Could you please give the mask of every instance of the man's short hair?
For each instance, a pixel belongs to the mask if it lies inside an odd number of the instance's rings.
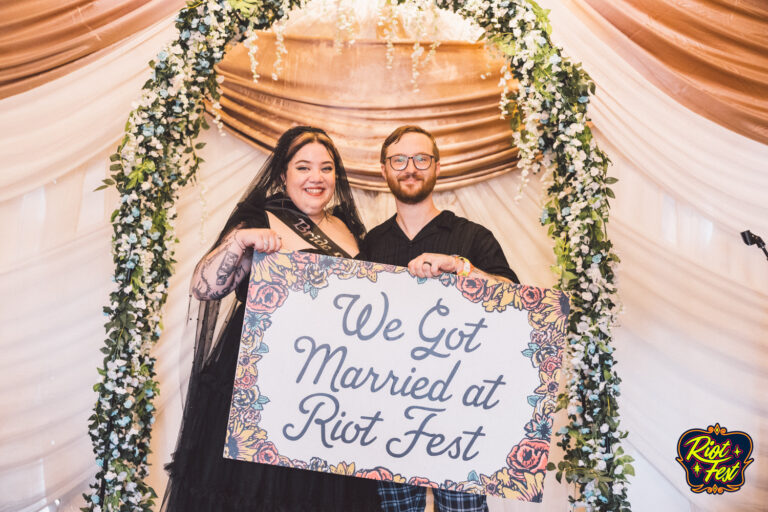
[[[436,163],[440,160],[439,151],[434,137],[431,133],[417,125],[405,125],[397,128],[386,138],[382,145],[380,157],[380,163],[384,164],[386,160],[386,153],[389,146],[399,141],[405,133],[419,133],[428,137],[432,143],[432,148]]]

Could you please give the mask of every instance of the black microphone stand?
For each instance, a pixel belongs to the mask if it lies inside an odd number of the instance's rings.
[[[760,236],[753,234],[751,231],[747,230],[740,233],[745,244],[749,246],[756,245],[762,250],[768,260],[768,251],[765,243]]]

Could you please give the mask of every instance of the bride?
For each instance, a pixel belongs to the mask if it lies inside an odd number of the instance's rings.
[[[323,129],[301,126],[290,129],[281,136],[273,153],[264,165],[251,188],[232,213],[212,249],[197,265],[192,279],[192,293],[201,303],[193,366],[180,434],[172,462],[166,466],[170,478],[161,509],[168,511],[353,511],[381,510],[375,481],[223,458],[230,400],[232,394],[252,251],[269,253],[280,249],[308,251],[352,258],[365,231],[354,204],[347,178],[337,149]],[[213,340],[220,299],[234,291],[238,301],[223,326],[217,340]]]

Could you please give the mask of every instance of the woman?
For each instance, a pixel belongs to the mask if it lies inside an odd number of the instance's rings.
[[[380,510],[375,481],[304,470],[225,459],[223,453],[230,400],[232,393],[252,251],[273,252],[280,249],[309,251],[350,257],[358,253],[357,245],[365,231],[357,213],[343,166],[337,150],[325,132],[316,128],[301,126],[289,130],[281,136],[273,154],[267,161],[251,190],[234,210],[213,248],[198,264],[193,277],[192,292],[196,298],[202,300],[193,367],[180,435],[173,462],[166,466],[170,477],[162,509],[169,511],[309,511]],[[208,349],[213,338],[220,299],[234,290],[238,300],[210,355]],[[312,227],[313,237],[307,238],[290,226],[297,224]],[[331,215],[326,208],[332,199],[336,205]]]

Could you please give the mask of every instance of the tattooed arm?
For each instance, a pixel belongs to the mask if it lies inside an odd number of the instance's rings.
[[[216,248],[206,255],[198,264],[193,275],[192,286],[192,294],[199,300],[215,300],[220,299],[232,292],[248,273],[252,256],[253,250],[270,253],[278,250],[281,246],[281,240],[275,232],[269,229],[236,229],[229,233]]]

